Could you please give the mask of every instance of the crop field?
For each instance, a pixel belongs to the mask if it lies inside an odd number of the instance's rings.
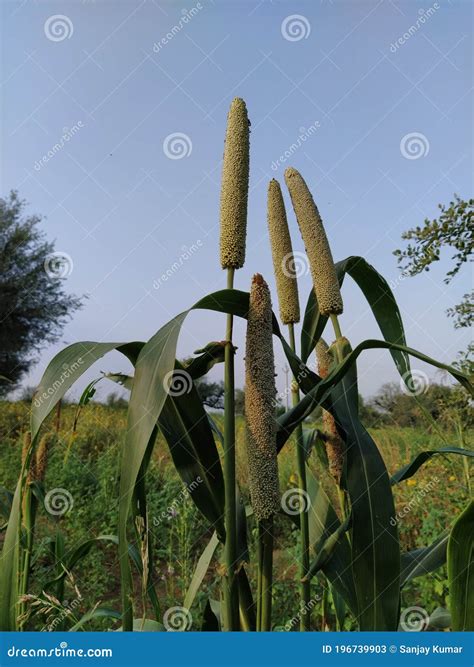
[[[118,479],[120,472],[120,450],[126,423],[126,410],[91,403],[83,409],[74,428],[77,405],[66,405],[61,411],[58,431],[57,416],[53,415],[44,427],[49,439],[47,466],[42,494],[43,502],[38,504],[31,568],[31,599],[25,609],[25,630],[69,630],[86,618],[83,629],[101,630],[119,628],[122,620],[93,614],[96,609],[120,610],[120,579],[116,541],[96,540],[80,557],[61,582],[47,585],[59,575],[54,545],[61,543],[66,563],[80,545],[104,535],[117,536]],[[162,610],[183,604],[200,556],[213,533],[192,502],[175,470],[164,437],[158,435],[147,478],[149,527],[154,556],[152,578]],[[402,552],[406,552],[430,544],[450,526],[467,501],[466,470],[461,461],[454,458],[433,457],[411,478],[394,487]],[[283,515],[277,521],[275,530],[273,623],[275,630],[294,631],[298,629],[300,606],[298,602],[298,544],[297,527]],[[3,522],[8,519],[11,495],[20,471],[23,440],[29,426],[29,403],[4,403],[0,404],[0,434],[3,445],[0,474],[3,485],[1,511]],[[395,472],[422,451],[440,448],[456,434],[448,432],[433,434],[423,429],[385,427],[371,431],[391,472]],[[443,565],[434,572],[414,578],[403,588],[402,603],[403,608],[418,607],[442,623],[439,627],[448,627],[449,591],[446,569]],[[310,614],[312,630],[334,630],[339,627],[333,601],[324,575],[312,578]],[[207,599],[219,599],[220,568],[218,558],[210,565],[191,608],[191,618],[196,630],[203,620]],[[282,492],[294,488],[297,472],[293,451],[294,442],[289,441],[280,455],[280,478]],[[237,471],[244,501],[249,502],[248,475],[243,437],[244,427],[243,418],[239,417],[237,423]],[[310,467],[322,480],[328,495],[337,504],[337,495],[319,459],[314,456]],[[139,616],[145,618],[154,618],[153,606],[139,595],[140,577],[135,573]],[[50,512],[44,504],[44,493],[57,489]],[[343,629],[356,629],[356,620],[348,613],[343,622]],[[255,534],[251,529],[248,536],[251,550],[255,547]],[[254,566],[248,569],[252,586],[257,573]],[[216,423],[222,426],[222,414],[213,414]],[[310,423],[307,428],[321,427],[321,423]]]

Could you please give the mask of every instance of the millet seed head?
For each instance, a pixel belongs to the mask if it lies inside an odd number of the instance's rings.
[[[338,485],[340,485],[343,467],[344,457],[344,442],[337,428],[335,419],[332,414],[323,409],[322,422],[323,420],[323,431],[325,435],[325,443],[330,472]],[[323,339],[319,340],[316,346],[316,354],[318,366],[318,372],[321,378],[326,378],[331,370],[331,366],[337,363],[337,351],[336,346],[339,345],[346,352],[350,351],[350,344],[347,338],[342,337],[335,341],[329,347]]]
[[[21,456],[21,462],[22,466],[23,466],[26,460],[27,454],[31,445],[31,433],[30,431],[26,431],[23,435],[22,451]]]
[[[323,431],[326,437],[325,444],[329,467],[330,472],[338,485],[340,484],[343,466],[344,454],[344,443],[337,429],[334,417],[328,412],[323,410],[322,420],[323,424]]]
[[[290,168],[285,171],[285,179],[291,198],[294,210],[304,243],[309,262],[315,292],[321,314],[327,316],[333,314],[337,315],[343,313],[343,304],[336,272],[330,248],[320,215],[307,184],[297,170]]]
[[[220,259],[222,268],[240,269],[244,264],[245,256],[249,171],[249,143],[250,125],[244,100],[236,97],[231,104],[228,116],[223,161],[220,207]]]
[[[316,353],[318,372],[319,376],[324,379],[328,376],[330,367],[333,360],[329,353],[329,348],[327,344],[324,339],[320,338],[316,345]]]
[[[272,310],[270,292],[267,284],[260,274],[256,274],[252,280],[247,327],[245,364],[245,395],[246,441],[248,461],[250,494],[253,509],[258,522],[269,518],[280,510],[280,502],[276,439],[275,402],[276,393],[274,360],[272,336]]]
[[[283,324],[296,323],[300,321],[300,312],[297,281],[292,245],[287,220],[285,207],[280,185],[277,180],[271,179],[268,189],[267,214],[269,231],[274,269],[276,280],[279,305],[280,317]]]
[[[47,433],[41,439],[39,443],[35,458],[34,476],[36,480],[42,482],[44,481],[47,464],[51,438]]]

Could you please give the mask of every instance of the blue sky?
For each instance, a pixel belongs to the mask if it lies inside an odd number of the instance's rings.
[[[205,294],[226,286],[218,258],[220,174],[227,109],[234,96],[245,98],[251,121],[251,178],[246,265],[236,275],[236,286],[247,291],[252,274],[260,271],[272,286],[275,309],[276,299],[266,224],[266,191],[269,178],[283,179],[284,168],[291,165],[301,171],[310,186],[324,220],[335,258],[361,254],[392,282],[403,316],[409,345],[449,363],[468,342],[467,332],[455,331],[444,313],[470,288],[467,268],[447,287],[442,280],[449,263],[449,249],[433,271],[401,281],[393,250],[400,246],[401,232],[437,214],[437,203],[449,201],[454,193],[472,197],[472,120],[471,3],[452,0],[420,3],[380,0],[341,2],[217,1],[163,2],[152,0],[81,0],[64,2],[3,2],[2,103],[3,107],[1,194],[15,187],[30,203],[30,211],[44,214],[44,231],[73,262],[66,289],[90,297],[65,330],[60,344],[46,348],[26,383],[37,384],[48,361],[66,342],[146,340],[169,319]],[[366,337],[379,337],[377,326],[357,288],[345,281],[342,329],[355,345]],[[181,357],[224,335],[224,318],[215,314],[199,313],[187,318],[178,349]],[[366,352],[359,363],[360,389],[365,396],[397,377],[388,352]],[[118,353],[100,361],[79,386],[102,370],[128,370]],[[236,325],[237,384],[243,385],[243,322]],[[156,290],[157,281],[194,244],[198,249]],[[295,251],[304,248],[285,192]],[[284,387],[284,358],[276,345],[278,385]],[[310,286],[309,274],[300,278],[300,297],[304,305]],[[70,138],[50,159],[42,161],[65,134]],[[305,135],[286,162],[278,159]],[[434,371],[416,361],[415,367],[435,378]]]

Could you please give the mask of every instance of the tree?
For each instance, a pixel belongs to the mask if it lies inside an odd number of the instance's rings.
[[[195,381],[196,387],[203,403],[203,404],[212,409],[223,409],[224,405],[224,386],[223,382],[210,382],[204,379],[200,378]]]
[[[448,284],[466,262],[471,261],[474,249],[474,199],[463,200],[455,194],[448,207],[439,203],[438,207],[441,211],[439,218],[433,220],[425,219],[423,227],[418,226],[403,233],[401,238],[414,242],[409,244],[405,250],[398,250],[393,251],[402,269],[412,276],[429,270],[432,263],[439,260],[441,251],[445,247],[451,247],[456,251],[451,259],[455,263],[446,274],[444,281]],[[454,326],[458,328],[471,326],[474,321],[474,290],[465,294],[461,303],[447,310],[448,315],[454,318]]]
[[[58,340],[66,323],[74,312],[81,306],[81,299],[67,294],[63,289],[63,273],[59,262],[60,254],[54,252],[54,243],[46,241],[44,233],[38,227],[42,217],[37,215],[25,215],[26,201],[19,199],[17,191],[12,191],[6,199],[0,198],[0,311],[1,315],[0,336],[0,396],[5,395],[17,387],[23,377],[37,360],[35,356],[41,348]]]

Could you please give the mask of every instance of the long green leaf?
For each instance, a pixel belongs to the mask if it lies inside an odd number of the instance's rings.
[[[224,529],[222,520],[224,496],[223,480],[219,457],[212,434],[215,429],[201,402],[198,394],[188,376],[181,375],[182,380],[187,383],[185,393],[180,396],[168,396],[158,420],[158,424],[169,447],[174,464],[192,499],[202,513],[218,531],[220,538],[224,540]],[[133,385],[133,377],[115,373],[104,376],[130,390]],[[190,366],[185,367],[177,360],[174,367],[178,374],[185,373]],[[205,366],[201,364],[194,366],[194,373],[204,370]]]
[[[0,562],[0,631],[11,631],[16,630],[16,620],[17,614],[18,592],[19,552],[19,536],[21,516],[21,487],[22,481],[20,476],[13,498],[11,511],[8,524],[6,531]]]
[[[355,362],[359,355],[365,350],[376,349],[401,350],[414,357],[443,370],[447,371],[468,391],[473,394],[473,387],[468,376],[455,368],[437,361],[412,348],[397,344],[384,341],[370,339],[361,343],[345,358],[343,362],[337,365],[324,380],[303,369],[298,376],[300,388],[305,394],[298,404],[279,417],[277,421],[277,447],[279,451],[287,441],[296,426],[309,416],[317,405],[322,405],[326,410],[331,411],[330,401],[328,399],[332,386],[338,383],[345,375]],[[287,354],[287,348],[284,344],[284,350],[290,365],[294,362],[294,355]]]
[[[218,533],[220,539],[224,540],[223,512],[224,508],[224,484],[220,460],[207,415],[194,385],[190,386],[189,392],[181,396],[168,397],[162,409],[158,421],[161,431],[167,441],[174,464],[196,505]]]
[[[413,476],[422,465],[432,457],[436,455],[456,454],[470,457],[474,457],[474,452],[472,451],[457,447],[445,447],[437,450],[427,450],[420,453],[408,464],[400,469],[392,476],[391,481],[392,484],[396,484]]]
[[[454,524],[449,537],[447,552],[448,577],[450,600],[450,607],[453,631],[474,631],[474,501],[471,501],[467,508],[463,511]]]
[[[344,523],[340,524],[337,529],[318,546],[315,550],[317,555],[313,560],[305,577],[304,580],[310,580],[332,557],[336,548],[346,532],[349,525],[349,516]]]
[[[396,301],[388,283],[364,258],[357,256],[352,256],[336,263],[336,270],[341,287],[346,273],[357,283],[367,300],[382,333],[386,341],[406,345],[406,341],[402,319]],[[321,336],[327,321],[326,317],[320,315],[313,289],[309,296],[305,313],[301,335],[301,359],[305,363]],[[408,356],[401,350],[393,349],[391,352],[396,365],[401,375],[407,374],[410,369]]]
[[[102,343],[86,341],[72,344],[61,351],[54,357],[47,367],[33,398],[31,414],[31,428],[32,440],[35,439],[43,422],[58,402],[78,379],[99,359],[112,350],[117,350],[123,354],[130,360],[135,356],[137,351],[143,344],[138,342],[130,343]]]
[[[197,564],[190,584],[187,591],[183,604],[184,608],[190,609],[197,593],[207,572],[219,542],[219,540],[216,532],[214,532],[212,536],[200,557]]]
[[[416,577],[423,576],[437,569],[446,563],[446,556],[449,533],[447,530],[429,546],[417,549],[407,552],[401,554],[401,563],[400,586],[402,587],[407,583]]]
[[[393,521],[395,511],[389,477],[383,460],[375,443],[359,421],[357,371],[353,364],[342,380],[332,389],[333,414],[344,438],[345,444],[345,463],[342,483],[348,491],[351,507],[351,528],[352,568],[357,597],[359,627],[361,631],[387,631],[396,630],[398,626],[399,594],[400,552],[396,525]]]
[[[336,513],[326,493],[308,465],[306,469],[307,483],[307,490],[309,497],[309,508],[308,512],[309,534],[310,541],[313,551],[323,544],[341,525]],[[357,601],[351,567],[351,555],[349,543],[346,534],[337,542],[329,558],[323,562],[321,568],[325,575],[334,587],[346,601],[347,605],[356,616],[357,612]]]

